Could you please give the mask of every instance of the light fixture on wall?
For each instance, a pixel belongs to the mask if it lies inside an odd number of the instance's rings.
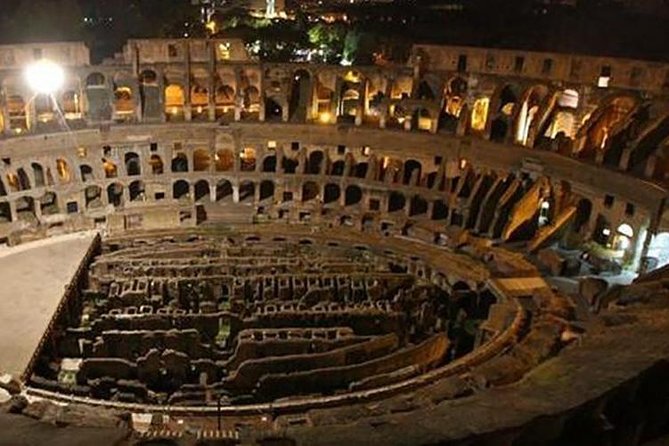
[[[37,93],[44,94],[52,94],[58,90],[63,86],[65,79],[65,74],[63,68],[54,62],[45,59],[41,59],[28,66],[25,70],[25,78],[31,89]]]

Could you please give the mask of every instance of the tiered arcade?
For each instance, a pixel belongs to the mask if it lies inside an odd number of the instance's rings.
[[[665,428],[646,406],[666,411],[665,387],[647,393],[648,375],[667,372],[656,364],[666,358],[661,339],[668,325],[664,268],[669,261],[669,214],[666,209],[669,168],[669,65],[638,61],[471,48],[415,46],[407,66],[350,68],[248,61],[242,44],[234,40],[141,40],[129,42],[122,54],[93,67],[82,44],[1,46],[4,138],[0,142],[0,237],[11,245],[68,232],[96,229],[102,232],[78,271],[24,377],[33,395],[87,405],[206,419],[222,412],[247,434],[261,442],[265,432],[242,420],[261,414],[299,444],[356,442],[363,438],[386,444],[403,441],[395,427],[401,424],[414,444],[478,440],[492,444],[563,444],[576,438],[599,442],[603,418],[616,421],[612,433],[649,438]],[[65,66],[66,85],[52,97],[32,94],[21,77],[22,65],[44,56]],[[608,295],[597,274],[617,275],[655,270],[647,281]],[[478,410],[515,397],[518,404],[499,415],[499,423],[483,414],[466,433],[461,428]],[[635,350],[632,337],[616,344],[624,330],[633,330],[644,347]],[[591,393],[550,376],[576,376]],[[581,284],[571,297],[553,287],[555,283]],[[635,405],[620,404],[621,394]]]

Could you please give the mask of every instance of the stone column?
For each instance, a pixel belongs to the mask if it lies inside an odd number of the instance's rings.
[[[192,117],[191,92],[192,88],[191,81],[191,71],[190,48],[189,41],[184,39],[183,43],[184,65],[185,65],[186,75],[184,81],[184,121],[191,121]]]
[[[18,219],[18,215],[16,206],[16,202],[14,199],[13,201],[9,201],[10,214],[12,223],[13,222],[16,222]]]
[[[212,202],[216,202],[217,188],[217,182],[214,180],[212,180],[209,184],[210,192],[209,197],[210,195],[210,201]]]
[[[243,104],[244,97],[241,88],[242,83],[241,82],[241,75],[239,70],[235,70],[235,98],[234,121],[240,121],[241,117],[241,111]]]
[[[307,104],[307,113],[308,119],[319,120],[319,113],[318,90],[318,76],[316,72],[314,72],[313,77],[310,81],[311,85],[311,105]]]
[[[0,130],[1,131],[6,134],[11,134],[11,126],[9,113],[7,105],[4,96],[0,105],[2,116],[2,120],[3,126]]]
[[[235,203],[239,203],[239,185],[233,185],[233,202]]]
[[[37,220],[41,222],[42,216],[41,201],[38,199],[33,199],[33,208],[34,214]]]
[[[215,47],[212,41],[208,41],[207,46],[209,59],[208,75],[209,73],[208,82],[208,118],[211,122],[216,120],[216,87],[217,85],[216,80],[218,76],[217,71]]]
[[[165,109],[166,98],[165,97],[165,90],[164,73],[161,68],[157,68],[157,73],[156,73],[158,77],[157,82],[159,91],[158,92],[158,101],[161,112],[161,122],[166,122],[167,121]]]

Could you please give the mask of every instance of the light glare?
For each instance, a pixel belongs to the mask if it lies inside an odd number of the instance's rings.
[[[60,89],[64,83],[65,75],[62,67],[51,61],[47,60],[40,60],[30,65],[26,68],[25,75],[27,82],[31,89],[38,93],[47,94],[51,94]]]

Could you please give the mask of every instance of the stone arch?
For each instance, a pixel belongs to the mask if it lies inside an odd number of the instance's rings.
[[[149,164],[151,166],[152,174],[155,175],[160,175],[164,173],[164,165],[162,159],[159,155],[155,154],[150,155]]]
[[[436,200],[433,204],[432,217],[431,215],[432,220],[443,220],[448,218],[449,209],[447,205],[444,200]]]
[[[334,162],[333,161],[330,171],[330,175],[333,176],[343,176],[343,175],[345,171],[345,161],[343,160],[338,160]]]
[[[194,188],[194,194],[196,202],[209,201],[210,193],[210,188],[209,183],[203,179],[196,182]]]
[[[234,111],[235,101],[235,91],[233,87],[229,85],[217,85],[215,92],[215,100],[216,118],[218,119]]]
[[[341,88],[340,93],[340,99],[338,107],[338,117],[344,120],[354,120],[358,112],[358,108],[360,105],[360,93],[357,87],[346,82],[343,82]]]
[[[614,135],[619,131],[621,126],[632,113],[638,105],[638,98],[627,95],[618,95],[612,97],[606,98],[598,108],[591,114],[587,120],[579,130],[576,136],[580,139],[579,150],[579,156],[584,157],[589,157],[600,151],[606,151]]]
[[[359,162],[354,165],[351,172],[354,177],[360,178],[364,179],[366,176],[369,168],[369,164],[366,162]]]
[[[527,145],[531,137],[531,130],[539,122],[540,116],[540,111],[549,93],[548,87],[541,85],[535,85],[527,89],[520,101],[518,108],[515,112],[514,129],[514,141],[519,144]]]
[[[115,163],[107,159],[103,159],[103,169],[105,173],[105,178],[109,179],[110,178],[114,178],[118,177],[118,169]]]
[[[466,80],[458,75],[450,79],[445,86],[442,101],[442,110],[439,119],[439,128],[452,132],[456,131],[461,112],[467,96],[468,84]]]
[[[66,120],[79,119],[81,118],[82,107],[81,104],[81,95],[77,91],[73,90],[66,90],[60,95],[60,99],[61,109]]]
[[[269,180],[265,180],[260,183],[259,197],[260,201],[266,200],[273,199],[275,191],[275,186],[273,181]]]
[[[165,104],[165,114],[168,120],[184,120],[185,93],[184,88],[180,84],[172,83],[167,85],[164,90]]]
[[[267,155],[263,160],[262,167],[262,171],[265,172],[276,172],[276,163],[277,163],[275,155]]]
[[[345,206],[355,205],[360,203],[362,199],[362,194],[363,196],[362,190],[359,186],[355,185],[349,185],[345,191]]]
[[[146,69],[141,71],[139,75],[139,79],[140,85],[145,86],[158,86],[158,77],[155,71],[150,69]]]
[[[11,223],[12,221],[12,216],[10,204],[9,202],[0,202],[0,223]]]
[[[52,191],[46,191],[43,196],[39,199],[40,203],[40,207],[42,215],[54,215],[60,213],[59,207],[56,193]],[[101,194],[101,190],[98,186],[98,188]]]
[[[19,189],[22,191],[31,189],[31,182],[27,174],[24,169],[25,168],[18,168],[17,171],[17,176],[19,185]]]
[[[411,198],[409,210],[409,216],[414,216],[423,214],[427,213],[428,207],[428,202],[420,196],[416,195]]]
[[[415,184],[420,184],[421,175],[422,171],[422,164],[418,161],[414,159],[409,159],[404,162],[403,171],[403,184],[409,185],[415,172],[416,172],[416,177]]]
[[[399,192],[394,191],[390,193],[388,203],[388,212],[390,213],[403,210],[406,205],[406,199],[404,195]]]
[[[27,196],[22,196],[15,200],[16,213],[19,220],[28,221],[26,222],[36,223],[35,205],[34,198]]]
[[[209,116],[209,89],[200,82],[206,82],[206,80],[199,81],[195,78],[192,82],[190,98],[191,104],[191,118],[194,120],[207,120]]]
[[[80,172],[82,181],[85,182],[91,181],[95,179],[94,173],[92,167],[89,165],[85,164],[81,164],[80,167]]]
[[[495,110],[495,115],[491,123],[491,127],[490,140],[497,142],[504,142],[508,136],[515,109],[520,96],[517,86],[510,84],[505,84],[496,95],[497,103],[497,110]]]
[[[127,176],[137,176],[141,175],[141,163],[139,155],[135,152],[126,152],[124,156],[124,160],[126,169]]]
[[[145,186],[144,182],[140,180],[137,180],[130,183],[128,187],[129,193],[130,201],[144,201],[146,197],[145,196]]]
[[[36,162],[32,162],[31,165],[33,173],[34,183],[35,181],[35,187],[44,187],[46,184],[46,179],[44,169],[40,164]],[[83,173],[82,176],[83,179]]]
[[[234,154],[232,150],[226,149],[220,149],[216,151],[214,156],[215,166],[215,171],[220,172],[230,171],[234,169]]]
[[[58,158],[56,161],[56,168],[60,182],[66,184],[71,182],[72,178],[72,172],[70,168],[69,164],[66,160],[62,158]]]
[[[89,74],[86,78],[85,82],[86,88],[106,88],[106,78],[103,73],[98,72],[94,72]]]
[[[283,156],[282,161],[282,170],[284,174],[295,174],[297,171],[299,164],[298,160]]]
[[[111,183],[107,188],[107,192],[108,202],[115,207],[121,207],[124,201],[123,190],[123,185],[120,183]]]
[[[12,94],[7,96],[6,101],[6,107],[9,118],[9,123],[11,131],[20,132],[28,129],[28,125],[26,104],[22,96],[18,94]]]
[[[184,199],[190,199],[190,184],[185,180],[178,180],[173,183],[172,191],[172,195],[173,199],[179,200]]]
[[[188,164],[188,159],[185,153],[181,152],[176,152],[173,157],[171,164],[171,168],[172,172],[182,172],[180,173],[188,172],[189,168]]]
[[[211,165],[211,156],[208,149],[196,149],[193,153],[193,171],[197,172],[208,171]]]
[[[483,132],[486,128],[488,120],[489,109],[490,103],[490,98],[486,96],[481,96],[476,99],[473,103],[470,116],[470,124],[469,126],[472,131],[479,132]]]
[[[158,80],[158,76],[154,70],[146,69],[140,72],[139,77],[140,96],[142,113],[145,118],[150,118],[157,119],[161,117],[163,111],[160,105],[162,93],[160,90]]]
[[[418,100],[427,100],[431,101],[436,99],[437,95],[430,84],[425,78],[419,82],[416,92],[416,96]]]
[[[102,197],[102,187],[95,185],[91,185],[86,187],[84,191],[85,205],[85,209],[98,209],[103,206]]]
[[[259,113],[260,97],[261,97],[260,92],[257,87],[253,86],[247,86],[243,91],[243,101],[244,111],[247,113]]]
[[[330,183],[325,185],[324,192],[324,199],[323,201],[325,205],[330,203],[337,202],[340,198],[341,194],[341,190],[339,185],[332,183]]]
[[[303,184],[302,189],[302,201],[305,202],[317,199],[320,192],[319,187],[316,182],[312,181],[308,181]]]
[[[216,186],[216,202],[225,201],[232,201],[234,193],[232,185],[230,181],[226,180],[220,180]]]
[[[242,171],[252,172],[256,170],[256,149],[248,147],[244,148],[241,154],[240,159],[241,160],[240,169]]]
[[[291,89],[289,103],[290,117],[292,121],[299,122],[305,122],[309,114],[308,111],[312,104],[311,89],[311,74],[308,70],[300,69],[293,72],[293,80],[291,85]]]
[[[122,83],[115,81],[113,94],[114,98],[114,110],[117,117],[132,116],[135,112],[135,105],[133,92],[131,87],[124,82]]]
[[[422,107],[417,107],[414,111],[412,115],[412,123],[413,121],[412,129],[416,130],[427,131],[432,131],[432,116],[430,111],[426,108]]]
[[[249,202],[253,202],[255,194],[255,185],[251,180],[246,180],[241,183],[239,187],[239,203]]]
[[[21,190],[20,187],[20,183],[18,177],[15,173],[11,172],[7,172],[6,177],[7,185],[9,186],[10,192],[18,192]]]
[[[276,99],[268,96],[265,100],[265,121],[272,122],[281,122],[283,119],[283,107]]]
[[[309,155],[305,168],[305,174],[311,174],[315,175],[320,174],[323,164],[325,158],[323,152],[319,150],[315,150],[317,151],[312,151]]]

